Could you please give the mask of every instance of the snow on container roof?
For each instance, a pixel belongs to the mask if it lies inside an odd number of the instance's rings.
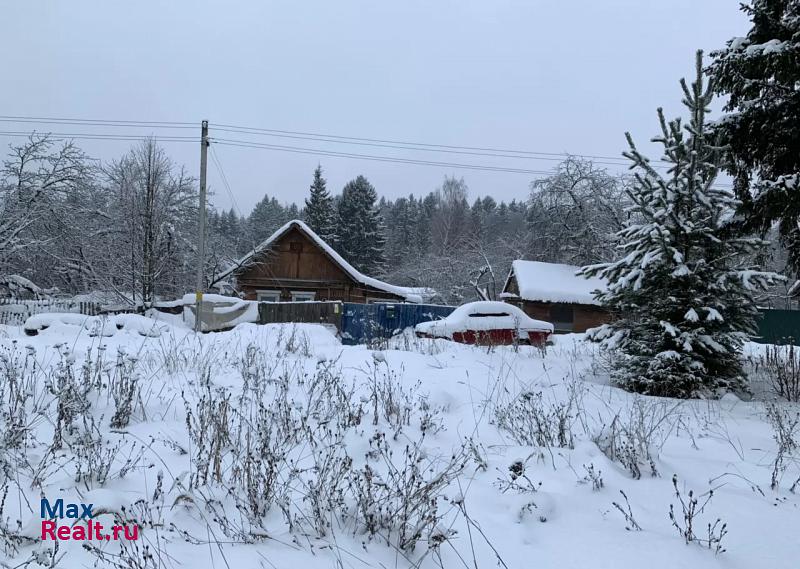
[[[215,281],[219,281],[227,277],[237,269],[248,265],[254,256],[268,249],[281,237],[293,227],[295,227],[305,234],[355,281],[373,288],[397,295],[412,303],[423,303],[425,296],[436,294],[431,289],[395,286],[365,275],[359,271],[343,258],[306,224],[300,220],[291,220],[277,230],[251,252],[240,259],[230,268],[217,276]]]
[[[580,267],[571,265],[520,260],[515,260],[512,264],[512,273],[516,278],[519,291],[519,297],[524,300],[535,301],[600,305],[592,293],[596,290],[606,290],[607,282],[600,278],[585,278],[576,274]]]

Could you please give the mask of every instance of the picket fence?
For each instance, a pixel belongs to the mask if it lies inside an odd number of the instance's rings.
[[[76,301],[69,299],[56,299],[26,300],[7,298],[0,298],[0,325],[21,326],[32,315],[43,313],[77,313],[94,316],[100,314],[102,310],[100,303]]]

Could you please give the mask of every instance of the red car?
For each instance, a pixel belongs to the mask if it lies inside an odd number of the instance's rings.
[[[547,322],[532,319],[517,307],[503,302],[491,301],[482,301],[465,304],[459,307],[444,319],[418,324],[415,328],[415,334],[419,337],[442,338],[465,344],[494,345],[507,345],[517,343],[522,343],[540,346],[544,346],[553,331],[553,325]]]

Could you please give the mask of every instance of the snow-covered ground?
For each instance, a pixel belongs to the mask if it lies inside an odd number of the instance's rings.
[[[800,566],[800,499],[788,489],[800,474],[796,456],[786,455],[777,489],[770,489],[777,444],[763,403],[727,396],[720,401],[682,401],[636,397],[608,386],[602,357],[578,335],[559,336],[545,354],[533,347],[475,347],[403,336],[377,349],[343,346],[328,330],[314,325],[239,325],[234,331],[198,336],[177,322],[158,322],[158,332],[143,330],[140,320],[109,332],[60,320],[31,337],[18,328],[0,327],[2,462],[6,476],[0,533],[0,566],[23,566],[160,568],[291,567],[448,567],[671,568],[676,567],[787,568]],[[139,524],[139,542],[60,542],[52,562],[53,542],[41,542],[40,497],[92,504],[96,519]],[[669,518],[672,504],[678,526],[685,527],[681,497],[688,507],[690,490],[703,506],[692,523],[700,541],[724,528],[719,555],[705,544],[687,543]],[[797,410],[784,403],[779,410],[789,420]]]

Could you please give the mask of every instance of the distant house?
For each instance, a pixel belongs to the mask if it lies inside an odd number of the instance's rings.
[[[51,291],[45,291],[28,279],[19,275],[11,274],[9,275],[0,275],[0,299],[35,300],[46,298]]]
[[[611,314],[594,299],[594,291],[605,289],[607,282],[598,278],[587,279],[575,274],[580,267],[569,265],[531,261],[517,260],[512,262],[512,267],[505,284],[501,298],[505,301],[520,307],[531,317],[553,323],[557,332],[583,332],[590,328],[606,323],[611,319]]]
[[[287,223],[230,268],[216,277],[216,288],[224,292],[234,291],[245,299],[264,302],[339,301],[359,303],[386,302],[405,302],[420,303],[426,301],[427,289],[423,289],[395,286],[365,275],[357,270],[334,250],[301,220],[294,220]]]

